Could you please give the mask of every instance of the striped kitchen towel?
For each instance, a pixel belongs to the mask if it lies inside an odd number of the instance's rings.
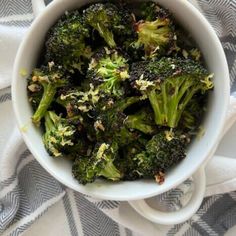
[[[14,57],[20,41],[34,18],[32,10],[31,0],[0,0],[0,106],[0,235],[54,235],[117,236],[121,235],[129,236],[148,235],[146,236],[167,235],[222,235],[230,228],[236,224],[236,174],[236,159],[214,157],[207,167],[208,179],[207,196],[204,200],[200,209],[191,219],[181,224],[169,227],[154,224],[146,220],[139,215],[125,202],[97,200],[71,190],[64,187],[46,172],[33,157],[23,142],[15,124],[14,115],[12,109],[11,96],[9,87]],[[200,8],[215,29],[222,42],[228,61],[231,79],[231,87],[232,95],[236,88],[236,42],[236,0],[198,0],[196,6]],[[177,188],[149,200],[150,203],[171,211],[181,208],[187,200],[191,192],[192,184],[191,180],[188,180]],[[34,226],[36,231],[31,231]],[[39,224],[37,229],[35,222]]]

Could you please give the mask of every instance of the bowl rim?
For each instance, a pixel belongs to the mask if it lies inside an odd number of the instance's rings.
[[[131,197],[127,196],[119,197],[103,194],[83,187],[78,183],[76,186],[62,178],[60,175],[55,173],[44,161],[42,157],[40,157],[30,143],[30,138],[27,134],[27,132],[22,132],[21,127],[25,124],[21,124],[19,108],[17,105],[17,79],[19,76],[19,67],[22,56],[26,47],[27,41],[30,37],[30,33],[31,29],[35,28],[42,20],[44,16],[53,10],[57,5],[64,1],[52,1],[46,8],[34,21],[30,27],[19,47],[14,63],[12,85],[11,90],[12,96],[13,108],[16,118],[17,125],[23,137],[24,141],[31,152],[35,158],[45,170],[49,173],[56,179],[63,184],[79,192],[101,199],[122,200],[120,201],[129,200],[136,200],[151,197],[163,193],[180,184],[192,175],[199,167],[203,165],[211,158],[216,147],[216,145],[209,147],[204,158],[195,166],[190,170],[192,171],[187,171],[177,178],[175,182],[171,185],[162,186],[161,191],[154,190],[146,193],[143,193],[142,196],[133,196]],[[221,43],[214,30],[210,24],[200,12],[197,8],[196,8],[190,3],[186,1],[178,0],[178,4],[182,4],[185,5],[185,9],[191,12],[201,23],[207,27],[209,33],[213,39],[218,51],[221,56],[221,65],[225,72],[225,79],[229,82],[224,84],[224,90],[228,95],[230,94],[229,75],[227,61]],[[222,119],[217,128],[216,135],[219,138],[224,126],[224,121],[226,117],[226,110],[229,103],[229,99],[225,99],[224,105],[224,114],[222,114]],[[218,140],[216,140],[215,143],[216,144]]]

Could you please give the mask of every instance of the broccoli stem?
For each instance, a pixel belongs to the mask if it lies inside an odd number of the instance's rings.
[[[148,134],[152,134],[153,132],[153,127],[150,125],[146,124],[143,122],[143,118],[144,118],[142,114],[137,114],[135,115],[129,115],[125,121],[125,125],[126,124],[128,128],[132,129],[136,129],[144,133]]]
[[[108,162],[104,169],[99,173],[99,176],[102,176],[113,181],[117,181],[121,179],[121,177],[122,177],[120,172],[119,171],[112,162]]]
[[[56,86],[54,84],[46,83],[48,84],[43,84],[44,90],[42,98],[37,109],[33,115],[32,118],[33,123],[38,126],[40,125],[40,122],[41,120],[44,116],[48,108],[52,102],[56,93]]]
[[[160,107],[158,101],[159,99],[157,94],[155,90],[154,90],[150,91],[150,92],[148,96],[149,100],[154,112],[154,116],[155,122],[157,125],[165,123],[165,117],[161,110],[160,111]]]
[[[140,101],[140,97],[132,97],[128,98],[118,103],[120,104],[116,107],[119,107],[119,110],[122,111],[123,111],[127,108],[133,104],[138,102]]]
[[[122,93],[119,89],[119,81],[116,79],[118,78],[112,77],[110,79],[106,79],[103,81],[106,81],[102,84],[101,84],[99,88],[103,89],[103,90],[108,92],[111,91],[113,95],[114,94],[115,96],[119,96],[123,94]]]
[[[115,48],[116,46],[116,44],[113,37],[113,33],[108,30],[100,24],[98,22],[94,28],[96,28],[101,36],[102,37],[104,38],[107,43],[111,48]]]
[[[49,112],[46,112],[44,117],[45,119],[45,126],[46,132],[51,131],[49,130],[53,130],[54,126],[54,124],[50,116]]]
[[[188,76],[177,78],[171,79],[167,79],[161,86],[161,91],[153,90],[149,92],[148,97],[154,112],[155,122],[158,125],[162,125],[167,126],[173,128],[177,127],[179,121],[185,108],[193,96],[197,91],[201,89],[200,85],[196,87],[194,80]],[[171,90],[171,94],[169,94],[170,92]]]
[[[182,83],[178,83],[178,86],[174,86],[176,87],[173,97],[174,98],[170,97],[170,101],[168,103],[168,107],[170,107],[168,115],[168,125],[173,128],[177,126],[185,108],[193,96],[200,88],[200,86],[198,86],[194,85],[193,80],[186,76],[178,79],[182,79]]]

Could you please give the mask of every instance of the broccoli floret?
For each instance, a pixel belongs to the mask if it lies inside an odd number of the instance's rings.
[[[122,96],[124,92],[123,89],[122,83],[129,78],[128,70],[129,70],[128,60],[117,51],[113,49],[103,48],[93,55],[92,59],[89,65],[89,68],[87,74],[87,79],[90,79],[95,85],[99,83],[99,89],[106,93],[111,94],[117,96]]]
[[[74,135],[76,131],[76,127],[74,125],[70,125],[67,120],[62,118],[51,111],[48,111],[45,115],[45,132],[43,136],[44,145],[51,156],[57,157],[62,156],[63,150],[65,150],[69,146],[73,146],[74,144]]]
[[[90,58],[91,54],[91,48],[85,44],[85,39],[90,37],[89,30],[85,25],[81,16],[78,11],[74,11],[70,12],[66,12],[64,16],[54,25],[48,33],[46,40],[46,61],[53,61],[57,64],[61,65],[72,73],[76,70],[82,71],[82,67],[85,60],[86,59]]]
[[[204,93],[213,88],[212,77],[202,65],[194,61],[186,59],[176,58],[163,58],[158,61],[153,61],[145,63],[141,62],[133,64],[130,75],[130,79],[133,87],[137,89],[142,93],[147,95],[154,112],[155,118],[156,125],[167,126],[173,128],[177,127],[178,124],[184,110],[193,96],[199,92]]]
[[[153,111],[147,107],[148,108],[144,108],[133,114],[127,116],[127,117],[124,121],[124,125],[125,125],[130,129],[135,129],[140,131],[144,133],[145,134],[153,134],[156,132],[157,128],[154,121]]]
[[[65,110],[65,114],[68,120],[69,119],[76,119],[76,117],[80,117],[80,123],[82,124],[83,128],[84,135],[90,142],[96,141],[96,136],[93,123],[94,123],[93,117],[93,113],[96,113],[97,108],[103,103],[100,101],[104,99],[100,93],[99,95],[99,90],[95,89],[91,83],[90,86],[89,90],[85,91],[80,88],[81,87],[73,88],[64,88],[60,90],[59,89],[58,96],[56,102],[62,106]]]
[[[118,39],[122,38],[129,37],[133,35],[135,33],[133,25],[134,25],[134,16],[125,6],[118,8],[120,20],[120,24],[114,26],[114,33],[117,39],[116,40],[120,42],[122,42]]]
[[[197,61],[201,63],[203,62],[202,57],[202,55],[200,51],[197,47],[191,35],[178,25],[176,25],[175,30],[175,36],[174,36],[176,40],[174,42],[171,48],[169,49],[168,56],[175,57],[181,57],[187,59],[191,59]]]
[[[190,141],[189,134],[183,134],[179,131],[164,130],[160,130],[158,134],[154,135],[151,139],[147,140],[148,139],[142,137],[126,146],[123,147],[121,153],[122,155],[117,158],[114,163],[123,175],[123,180],[136,180],[142,178],[154,179],[161,184],[164,180],[165,172],[186,157],[185,150]]]
[[[91,83],[90,85],[90,89],[85,92],[81,91],[80,88],[69,90],[64,90],[57,99],[56,101],[61,105],[66,108],[67,117],[73,118],[73,117],[78,115],[82,115],[84,122],[84,126],[89,129],[87,131],[91,137],[95,137],[92,135],[95,131],[97,138],[101,141],[104,139],[111,142],[113,134],[113,132],[118,132],[116,137],[118,142],[124,143],[129,140],[139,135],[134,130],[134,129],[138,130],[142,129],[146,133],[151,133],[155,130],[152,113],[147,115],[147,109],[143,110],[143,114],[141,116],[141,111],[134,115],[129,115],[127,116],[124,112],[125,109],[134,104],[142,101],[143,97],[141,96],[122,98],[123,100],[113,97],[103,93],[103,91],[99,90],[100,86],[95,89]],[[89,125],[91,123],[94,125]]]
[[[193,135],[195,135],[202,121],[203,115],[206,110],[206,98],[208,97],[201,94],[196,94],[190,101],[183,112],[182,116],[179,122],[179,127],[183,128],[181,129],[186,129],[186,131]]]
[[[120,21],[120,19],[116,6],[112,4],[108,4],[96,3],[98,4],[93,4],[83,11],[85,22],[90,25],[99,32],[100,35],[106,42],[110,47],[115,47],[116,45],[115,41],[114,40],[114,36],[112,31],[115,25],[119,25]]]
[[[116,181],[121,180],[122,176],[120,172],[115,166],[113,163],[116,158],[117,158],[118,154],[118,146],[117,144],[113,142],[112,144],[104,143],[95,145],[95,147],[90,157],[86,157],[82,156],[77,158],[73,164],[72,169],[73,176],[82,184],[85,184],[94,182],[97,177],[103,177],[109,180]]]
[[[94,88],[93,84],[90,83],[90,87],[88,91],[83,91],[80,87],[78,88],[68,89],[61,91],[59,97],[57,98],[57,102],[66,108],[68,118],[69,117],[73,117],[77,115],[82,113],[86,113],[94,109],[96,105],[101,98],[101,95],[99,90],[95,88]]]
[[[147,58],[151,58],[157,56],[162,55],[165,53],[167,54],[169,49],[170,49],[174,42],[176,38],[174,32],[174,27],[173,22],[170,17],[167,16],[169,15],[164,15],[161,17],[156,18],[154,21],[147,21],[142,20],[138,21],[135,25],[135,29],[138,35],[138,39],[134,44],[133,42],[133,47],[138,48],[144,48],[145,56]]]
[[[126,35],[131,33],[132,31],[132,25],[131,23],[132,19],[131,15],[127,12],[110,3],[97,3],[91,5],[86,9],[83,12],[85,22],[99,32],[100,36],[105,40],[108,45],[112,48],[116,47],[116,43],[114,39],[114,34],[121,35]]]
[[[119,170],[122,174],[122,180],[133,180],[140,179],[140,175],[135,171],[133,170],[137,170],[137,164],[134,160],[134,158],[136,155],[144,150],[145,150],[145,146],[148,140],[141,136],[140,138],[131,143],[127,145],[122,147],[120,150],[120,155],[119,157],[115,159],[114,163],[115,165]]]
[[[142,178],[155,178],[158,183],[160,183],[163,181],[164,173],[170,168],[186,157],[185,149],[187,144],[188,144],[189,140],[187,136],[183,134],[180,134],[170,131],[165,130],[153,136],[151,140],[147,142],[145,150],[137,154],[133,157],[133,160],[136,164],[136,168],[132,169],[134,173],[139,175]]]
[[[39,83],[36,81],[32,81],[31,77],[29,77],[27,83],[27,94],[32,107],[34,112],[36,111],[41,100],[43,93],[43,86]]]
[[[56,102],[65,108],[66,112],[67,118],[72,118],[78,116],[78,115],[82,117],[82,123],[86,133],[86,137],[91,141],[96,141],[96,134],[95,130],[94,125],[95,120],[99,113],[103,111],[107,107],[105,106],[109,107],[113,104],[113,100],[105,96],[102,91],[94,87],[92,83],[88,84],[89,90],[86,85],[87,90],[80,87],[60,90],[58,94],[60,96],[56,100]]]
[[[158,18],[170,18],[171,16],[170,12],[166,9],[165,9],[157,4],[157,3],[150,1],[146,2],[142,2],[139,6],[139,17],[147,21],[154,21]]]
[[[81,122],[81,117],[78,116],[71,119],[69,118],[63,118],[52,111],[47,111],[45,115],[45,132],[43,136],[43,140],[45,147],[51,156],[58,157],[65,156],[70,159],[74,159],[77,155],[90,155],[91,146],[92,144],[85,138],[87,137],[82,137],[83,126]]]
[[[57,89],[61,87],[65,86],[69,84],[69,78],[62,69],[61,67],[57,67],[54,63],[49,63],[49,65],[47,66],[42,66],[39,68],[34,69],[31,78],[32,84],[35,84],[35,86],[39,86],[40,85],[43,89],[42,96],[35,112],[32,117],[32,120],[34,124],[39,125],[41,120],[42,119],[53,100],[55,96]],[[32,88],[28,86],[28,91]]]
[[[132,97],[126,98],[120,101],[112,102],[107,100],[107,104],[103,104],[102,110],[100,110],[95,118],[94,128],[96,129],[97,140],[107,140],[109,143],[113,140],[119,144],[119,146],[123,146],[128,144],[139,138],[140,134],[139,130],[134,130],[128,127],[129,124],[124,125],[124,123],[127,118],[127,116],[124,112],[125,109],[134,104],[140,101],[140,97]]]

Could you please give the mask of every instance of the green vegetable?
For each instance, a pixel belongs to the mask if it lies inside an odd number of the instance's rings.
[[[74,139],[74,135],[76,131],[76,127],[74,125],[70,125],[68,121],[58,116],[57,116],[54,112],[50,111],[46,113],[45,118],[45,133],[43,137],[43,140],[46,148],[51,155],[56,157],[61,156],[62,156],[62,151],[70,146],[73,146],[75,141]]]
[[[122,85],[122,82],[128,79],[129,75],[128,71],[129,69],[128,60],[118,52],[118,51],[106,48],[102,48],[93,56],[88,69],[87,78],[91,80],[95,84],[100,84],[99,89],[105,92],[105,93],[112,94],[116,96],[120,96],[124,93]]]
[[[103,144],[97,144],[94,149],[90,157],[86,157],[82,156],[77,158],[73,164],[72,169],[73,176],[82,184],[85,184],[93,182],[97,177],[101,176],[113,181],[117,181],[121,179],[122,176],[118,169],[117,169],[113,163],[114,160],[118,154],[118,145],[115,143],[110,144],[106,143],[101,143]]]
[[[135,25],[135,29],[138,35],[138,40],[132,45],[136,48],[144,47],[145,57],[151,58],[160,55],[167,54],[171,46],[173,46],[175,39],[174,28],[172,20],[168,13],[164,14],[157,14],[156,18],[152,20],[142,20],[138,21]],[[155,18],[151,15],[155,13],[147,13],[147,19],[150,19]],[[148,11],[151,9],[147,9]]]
[[[194,95],[199,92],[204,93],[213,88],[213,84],[211,80],[212,75],[209,75],[205,68],[200,64],[194,61],[180,58],[166,58],[164,57],[157,61],[144,62],[133,63],[130,75],[130,79],[132,82],[134,87],[142,93],[148,96],[151,105],[155,115],[155,121],[157,125],[166,126],[173,128],[177,127],[183,112]]]
[[[185,152],[186,143],[188,140],[186,136],[181,134],[176,133],[172,131],[167,131],[167,130],[159,133],[153,136],[151,140],[146,144],[146,150],[136,155],[134,158],[138,165],[137,169],[140,174],[147,177],[154,177],[160,171],[164,172],[175,164],[182,160],[186,156]]]
[[[144,133],[145,134],[154,134],[157,130],[156,125],[155,127],[154,118],[151,109],[147,108],[144,108],[131,115],[128,115],[124,122],[124,125],[131,129],[135,129],[140,131]]]
[[[166,9],[163,9],[165,8],[159,6],[156,2],[149,1],[147,2],[142,2],[139,7],[140,11],[140,13],[139,17],[148,21],[153,21],[157,19],[158,18],[170,18],[171,16],[170,12]]]
[[[65,86],[69,84],[69,78],[61,68],[54,65],[54,63],[49,64],[48,66],[42,66],[38,69],[34,69],[30,81],[31,79],[31,85],[34,84],[34,86],[39,86],[43,88],[43,89],[42,95],[39,103],[39,98],[38,97],[36,101],[38,104],[37,108],[36,110],[32,117],[32,121],[38,126],[40,125],[40,121],[44,116],[47,110],[51,104],[55,96],[57,89],[61,87]],[[30,89],[30,87],[27,88]]]
[[[170,12],[154,2],[146,1],[134,5],[124,1],[114,2],[92,3],[80,9],[65,13],[48,32],[45,38],[45,44],[38,64],[27,81],[27,90],[29,101],[34,111],[32,122],[41,128],[44,145],[49,154],[53,157],[67,158],[72,164],[72,175],[83,185],[91,183],[100,178],[112,181],[131,181],[141,179],[155,179],[158,184],[163,183],[166,172],[186,157],[186,151],[190,142],[199,134],[199,130],[204,130],[201,123],[207,110],[207,103],[210,92],[213,88],[213,75],[205,68],[202,55],[190,35],[177,24]]]
[[[119,9],[116,5],[109,3],[96,3],[98,4],[93,4],[86,9],[85,9],[83,13],[85,22],[99,32],[100,36],[104,39],[108,46],[112,48],[116,47],[116,43],[114,38],[114,34],[117,33],[118,35],[125,34],[130,34],[131,30],[131,24],[127,24],[132,20],[130,15],[126,12]]]
[[[47,111],[45,115],[45,132],[43,138],[44,144],[46,148],[50,155],[57,157],[65,156],[71,159],[73,159],[78,156],[82,155],[87,156],[91,151],[92,147],[92,143],[87,139],[83,135],[83,124],[80,122],[83,121],[80,116],[75,117],[71,118],[63,118],[52,111]]]
[[[130,130],[132,125],[127,122],[128,116],[123,111],[132,105],[139,102],[140,101],[140,97],[129,97],[117,102],[111,106],[106,106],[108,107],[104,109],[99,112],[95,119],[96,120],[94,124],[95,130],[96,130],[97,140],[107,140],[108,142],[112,142],[112,140],[119,144],[119,146],[123,146],[128,144],[139,138],[140,134],[141,133],[135,130]]]
[[[63,17],[59,19],[59,20],[49,31],[47,36],[45,46],[46,44],[46,61],[49,62],[53,61],[57,64],[62,66],[72,73],[78,70],[82,72],[82,67],[85,63],[87,58],[88,60],[91,56],[91,47],[86,44],[86,39],[90,37],[90,33],[88,28],[83,21],[81,14],[77,11],[70,12],[66,12]]]

